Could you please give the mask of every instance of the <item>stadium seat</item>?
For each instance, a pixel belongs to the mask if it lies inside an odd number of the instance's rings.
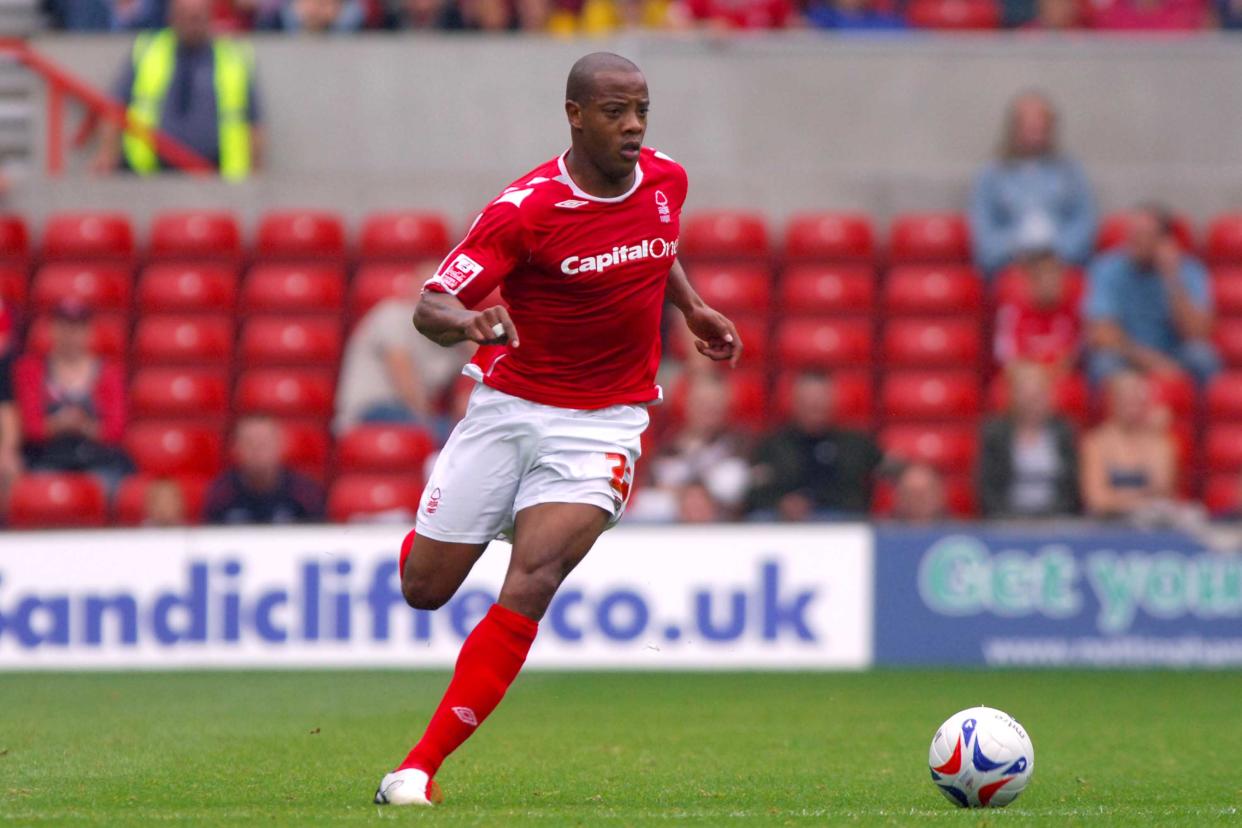
[[[883,356],[886,363],[894,367],[965,367],[977,365],[982,355],[981,331],[978,323],[972,320],[945,319],[941,320],[907,319],[890,319],[885,325],[883,337]]]
[[[784,366],[825,368],[829,367],[852,368],[863,367],[871,363],[873,347],[871,319],[804,318],[792,317],[780,320],[775,334],[776,356]]]
[[[97,527],[105,525],[107,516],[105,496],[102,486],[94,476],[83,473],[33,472],[19,477],[12,487],[8,504],[7,527],[12,529]]]
[[[970,256],[970,234],[965,218],[957,213],[907,214],[894,219],[890,232],[889,259],[894,263],[934,262],[951,263],[967,263]]]
[[[284,462],[296,471],[321,482],[325,480],[330,442],[327,430],[323,423],[319,421],[288,420],[281,423],[284,437]]]
[[[1242,367],[1242,325],[1233,323],[1229,324],[1216,324],[1213,337],[1221,358],[1225,365],[1229,367]]]
[[[769,254],[768,233],[764,219],[760,214],[741,211],[718,210],[714,211],[702,211],[682,218],[678,254],[688,259],[735,258],[766,258]]]
[[[228,377],[225,369],[216,368],[162,367],[141,367],[133,374],[129,387],[130,414],[137,418],[163,418],[176,417],[213,419],[222,424],[228,413]]]
[[[1101,223],[1097,239],[1097,249],[1102,250],[1113,248],[1123,243],[1127,236],[1131,213],[1127,211],[1108,214]],[[1184,249],[1192,251],[1196,249],[1193,226],[1191,222],[1186,216],[1179,215],[1173,217],[1172,228],[1173,232]]]
[[[137,309],[139,313],[217,312],[231,313],[235,307],[238,290],[238,277],[235,269],[227,265],[202,262],[187,263],[164,263],[152,265],[144,269],[139,279],[137,293]]]
[[[129,309],[131,286],[131,278],[127,269],[115,265],[99,264],[56,263],[43,266],[35,274],[31,288],[32,311],[47,312],[66,299],[77,300],[96,311],[126,313]]]
[[[1216,516],[1228,516],[1236,518],[1242,509],[1242,481],[1237,474],[1213,474],[1208,478],[1204,492],[1204,501],[1210,513]]]
[[[829,261],[869,262],[874,258],[875,250],[874,236],[870,219],[867,215],[858,213],[827,213],[805,213],[792,216],[786,227],[785,240],[785,256],[789,259],[810,259]]]
[[[6,265],[0,265],[0,299],[12,309],[20,313],[26,309],[27,291],[27,278],[25,270],[21,267]]]
[[[296,211],[272,211],[263,216],[258,227],[257,251],[259,258],[317,260],[326,259],[338,261],[345,257],[345,240],[344,227],[340,217],[332,212],[312,210]]]
[[[359,254],[363,259],[397,259],[442,258],[451,247],[448,227],[444,217],[437,213],[413,211],[372,214],[365,219],[360,233]]]
[[[1242,262],[1242,213],[1219,215],[1209,226],[1206,245],[1206,254],[1208,259],[1215,262]]]
[[[890,422],[906,420],[965,420],[973,422],[980,412],[980,392],[978,374],[968,371],[895,371],[887,374],[882,380],[880,388],[881,410]]]
[[[769,414],[766,383],[763,371],[743,368],[738,370],[720,369],[719,375],[729,388],[729,418],[731,422],[753,430],[761,429],[767,422]],[[683,375],[669,387],[667,404],[669,418],[675,423],[679,423],[684,419],[688,379]]]
[[[980,315],[984,308],[984,284],[982,276],[970,266],[945,266],[907,265],[893,268],[886,276],[883,293],[884,309],[890,315]]]
[[[1206,429],[1204,458],[1209,472],[1228,472],[1236,475],[1242,471],[1242,422],[1229,422],[1227,423],[1213,423]]]
[[[1214,378],[1208,386],[1206,394],[1206,405],[1208,417],[1211,421],[1220,421],[1231,420],[1242,421],[1242,370],[1224,373]]]
[[[42,258],[64,260],[127,259],[132,258],[135,252],[134,233],[129,219],[124,213],[110,212],[68,212],[54,214],[48,218],[45,224],[42,247]]]
[[[1017,268],[1009,267],[1004,270],[995,278],[993,291],[996,303],[1024,303],[1029,293],[1027,280]],[[1072,306],[1077,307],[1085,291],[1086,281],[1084,273],[1079,268],[1068,268],[1066,272],[1066,289],[1069,293],[1068,300]]]
[[[843,426],[870,430],[873,423],[874,398],[870,371],[832,371],[833,395],[831,421]],[[797,372],[785,371],[778,377],[776,385],[776,421],[785,421],[790,414],[793,383]]]
[[[266,414],[282,418],[313,418],[326,419],[331,416],[333,408],[334,385],[332,372],[318,369],[254,368],[241,373],[234,390],[234,411],[239,414]]]
[[[338,316],[290,318],[278,315],[251,317],[242,327],[238,345],[238,359],[245,365],[299,365],[333,367],[339,361],[342,347],[342,336]]]
[[[1059,413],[1080,426],[1086,424],[1089,420],[1092,409],[1090,392],[1085,378],[1076,374],[1061,377],[1054,381],[1052,389],[1055,410]],[[988,398],[990,410],[997,412],[1005,411],[1009,406],[1008,376],[1002,371],[993,380],[989,389]]]
[[[1001,16],[999,5],[993,0],[914,0],[908,8],[907,16],[911,26],[921,29],[946,30],[990,30],[1000,28]]]
[[[139,526],[144,522],[146,509],[145,502],[147,489],[154,483],[165,478],[142,474],[135,474],[124,478],[118,486],[113,502],[113,523],[122,526]],[[183,499],[186,522],[191,525],[199,523],[209,479],[201,476],[182,476],[169,479],[179,487]]]
[[[338,522],[345,522],[386,517],[391,519],[408,521],[418,511],[423,485],[420,475],[411,474],[378,475],[370,474],[348,474],[337,478],[330,487],[328,498],[328,513],[331,520]]]
[[[1214,298],[1215,313],[1224,318],[1242,316],[1242,264],[1236,264],[1214,267],[1211,274]],[[1236,324],[1235,320],[1224,324]]]
[[[687,275],[695,288],[709,305],[726,314],[741,312],[766,313],[771,305],[771,296],[774,279],[768,268],[760,264],[734,263],[701,263],[688,265]]]
[[[340,267],[267,264],[254,267],[244,279],[240,300],[241,313],[338,313],[344,304],[345,286],[345,273]]]
[[[175,211],[160,213],[153,220],[148,254],[153,258],[178,258],[239,260],[243,253],[241,233],[238,221],[232,213],[225,211],[195,210],[191,211]]]
[[[223,314],[206,315],[152,315],[140,318],[135,330],[132,354],[137,364],[204,364],[227,365],[231,359],[235,326],[231,316]]]
[[[356,321],[366,314],[370,309],[383,300],[391,298],[411,299],[416,294],[416,290],[434,271],[434,265],[429,263],[423,266],[398,264],[379,263],[360,266],[350,285],[348,304],[350,318]]]
[[[780,280],[782,310],[787,313],[826,314],[870,314],[875,304],[876,277],[872,268],[866,265],[800,264],[787,268]]]
[[[390,425],[362,425],[351,430],[337,441],[335,465],[337,473],[372,472],[421,474],[427,458],[435,449],[434,439],[426,430],[412,426]]]
[[[887,455],[910,461],[921,461],[933,465],[944,473],[969,471],[973,468],[977,449],[977,432],[973,427],[953,425],[938,426],[905,424],[889,426],[881,431],[878,441]]]
[[[113,359],[124,359],[127,341],[127,325],[125,317],[115,314],[101,314],[93,317],[91,321],[91,349],[98,355]],[[34,320],[30,327],[27,337],[27,348],[37,354],[45,354],[49,350],[51,342],[51,317],[42,314]]]
[[[210,425],[175,421],[137,421],[127,425],[124,443],[127,452],[141,473],[159,476],[194,475],[211,476],[218,472],[222,465],[224,454],[224,440],[220,429]]]
[[[7,260],[26,260],[30,253],[29,234],[25,220],[20,215],[10,214],[0,214],[0,259]]]

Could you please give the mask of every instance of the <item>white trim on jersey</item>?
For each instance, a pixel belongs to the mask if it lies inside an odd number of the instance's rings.
[[[584,191],[574,182],[569,174],[565,165],[565,158],[569,150],[566,150],[557,160],[558,167],[561,174],[556,180],[568,186],[576,197],[599,203],[619,203],[631,196],[641,185],[643,178],[643,172],[641,163],[636,164],[635,171],[635,179],[631,188],[624,194],[614,197],[600,197],[592,195]]]

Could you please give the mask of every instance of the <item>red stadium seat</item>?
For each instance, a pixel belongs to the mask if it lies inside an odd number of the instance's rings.
[[[239,414],[267,414],[278,417],[296,418],[301,417],[325,419],[332,415],[334,386],[332,371],[315,369],[253,368],[241,374],[234,389],[234,411]]]
[[[434,271],[434,264],[412,265],[379,263],[365,265],[359,268],[350,286],[348,302],[350,317],[355,320],[359,319],[378,303],[388,298],[400,298],[409,299],[415,296],[419,288]]]
[[[775,334],[777,357],[783,365],[795,367],[831,367],[854,368],[866,366],[872,360],[872,322],[867,319],[797,318],[784,318],[779,324]]]
[[[718,210],[699,212],[682,219],[678,254],[688,258],[766,258],[769,254],[768,233],[764,219],[760,214],[741,211]]]
[[[232,317],[222,314],[207,315],[153,315],[141,318],[136,326],[133,347],[133,357],[138,364],[227,364],[231,360],[235,327]]]
[[[92,351],[100,356],[113,359],[123,359],[126,351],[127,333],[126,318],[115,314],[100,314],[91,319],[91,338],[90,343]],[[27,348],[37,354],[45,354],[49,350],[51,342],[51,317],[44,315],[36,318],[30,327],[27,338]]]
[[[968,367],[978,363],[982,355],[981,329],[978,323],[971,320],[956,320],[890,319],[885,326],[883,338],[884,359],[892,367]]]
[[[1227,367],[1242,367],[1242,325],[1234,324],[1216,324],[1214,332],[1214,339],[1222,360]]]
[[[224,440],[220,430],[210,425],[171,421],[137,421],[127,426],[124,444],[127,452],[141,472],[158,476],[195,475],[210,476],[218,472],[222,465],[224,454]]]
[[[300,312],[339,313],[344,304],[345,276],[341,268],[329,266],[309,266],[268,264],[255,267],[247,274],[242,287],[240,308],[243,313],[296,313]]]
[[[875,300],[876,280],[874,271],[867,265],[828,265],[804,264],[792,266],[785,271],[781,279],[781,306],[786,313],[829,314],[868,314],[872,312]]]
[[[840,371],[831,373],[833,392],[831,421],[840,425],[870,430],[873,422],[874,399],[871,374],[865,371]],[[786,371],[779,376],[776,386],[776,418],[783,421],[789,417],[793,385],[796,378],[796,372]]]
[[[893,263],[923,262],[966,263],[970,256],[970,234],[965,218],[956,213],[911,214],[900,216],[894,219],[890,233],[889,257]]]
[[[963,371],[932,372],[928,371],[898,371],[889,373],[882,379],[880,396],[882,411],[889,421],[912,420],[964,420],[972,422],[979,416],[981,398],[978,375],[973,372]]]
[[[1206,254],[1210,260],[1218,262],[1242,262],[1242,213],[1233,213],[1219,216],[1210,224],[1207,237]]]
[[[1213,423],[1208,427],[1205,437],[1205,459],[1208,470],[1212,472],[1227,472],[1236,475],[1242,471],[1242,422],[1230,422],[1228,423]]]
[[[338,473],[365,472],[408,473],[421,474],[427,458],[435,450],[435,443],[429,432],[417,427],[393,425],[363,425],[353,429],[338,440],[336,448],[336,468]]]
[[[360,235],[360,255],[365,259],[385,258],[392,259],[442,258],[451,246],[447,223],[441,214],[431,212],[407,211],[374,214],[367,217],[363,224]]]
[[[1028,281],[1017,268],[1009,267],[1000,273],[994,283],[994,295],[997,303],[1025,303],[1029,294]],[[1086,286],[1086,278],[1079,268],[1067,268],[1065,275],[1065,290],[1068,291],[1070,303],[1076,307],[1081,300]]]
[[[1242,421],[1242,371],[1225,372],[1214,378],[1206,390],[1206,406],[1209,419],[1213,421],[1233,420]]]
[[[813,259],[827,261],[869,261],[874,258],[875,249],[874,236],[870,219],[866,214],[852,213],[804,213],[792,217],[787,224],[785,238],[785,256],[791,259]]]
[[[235,307],[238,289],[238,277],[235,269],[227,265],[196,262],[183,264],[163,263],[147,267],[140,276],[137,293],[137,309],[139,313],[166,312],[232,312]]]
[[[296,211],[272,211],[263,216],[259,224],[257,246],[258,255],[263,258],[288,259],[322,259],[341,260],[345,254],[345,237],[343,224],[339,216],[331,212],[312,210]]]
[[[1215,310],[1222,317],[1233,317],[1242,316],[1242,265],[1229,265],[1213,268],[1212,276]]]
[[[1106,216],[1101,224],[1097,239],[1097,249],[1103,250],[1115,247],[1123,243],[1128,235],[1131,212],[1125,211],[1110,214]],[[1173,218],[1172,229],[1174,234],[1183,247],[1188,250],[1195,250],[1195,242],[1193,226],[1190,220],[1185,216],[1178,215]]]
[[[408,519],[417,513],[423,488],[421,476],[417,474],[374,475],[370,474],[349,474],[338,478],[333,483],[328,494],[328,512],[330,519],[336,522],[345,522],[373,518],[386,515],[396,519]]]
[[[147,490],[154,483],[165,478],[149,475],[137,474],[122,479],[114,498],[113,511],[113,523],[122,526],[140,526],[145,520]],[[201,514],[209,479],[205,477],[191,476],[169,478],[181,491],[187,525],[198,524]]]
[[[25,308],[27,296],[27,278],[25,270],[19,267],[0,265],[0,300],[15,310],[20,311]]]
[[[1000,28],[1001,14],[998,5],[992,0],[913,0],[908,9],[907,16],[910,23],[914,28],[941,30],[990,30]]]
[[[20,216],[12,214],[2,214],[0,218],[0,259],[11,260],[15,259],[24,260],[28,258],[30,252],[29,235],[25,220]]]
[[[57,213],[49,217],[45,225],[42,248],[42,254],[45,259],[74,259],[78,260],[132,258],[135,252],[134,235],[129,219],[125,214],[116,212]]]
[[[709,305],[726,314],[741,312],[766,313],[771,305],[771,296],[774,279],[772,273],[761,264],[718,263],[714,264],[691,264],[686,271],[695,288]]]
[[[927,462],[945,473],[968,471],[973,468],[977,449],[977,436],[974,428],[955,425],[933,426],[907,424],[886,427],[880,434],[878,441],[888,455],[911,461]]]
[[[1177,419],[1182,420],[1193,418],[1197,403],[1197,392],[1193,381],[1186,375],[1153,375],[1149,378],[1153,398],[1157,403],[1165,405]]]
[[[1054,380],[1052,390],[1055,411],[1082,426],[1088,422],[1092,408],[1090,392],[1086,381],[1081,375],[1067,375]],[[988,396],[990,410],[996,412],[1005,411],[1009,406],[1008,376],[1002,372],[997,375],[991,384]]]
[[[1214,474],[1209,477],[1205,487],[1204,500],[1209,511],[1214,515],[1236,517],[1242,509],[1242,481],[1237,474]]]
[[[8,527],[13,529],[98,527],[105,525],[107,515],[104,491],[98,480],[89,474],[38,472],[20,476],[11,489],[8,507]]]
[[[222,423],[228,414],[228,379],[226,370],[215,368],[189,368],[143,367],[135,372],[129,386],[130,413],[135,417],[163,418],[167,417],[212,418]]]
[[[127,269],[113,265],[59,263],[46,265],[37,271],[32,284],[31,297],[34,311],[41,312],[51,311],[58,303],[68,299],[76,300],[97,311],[126,313],[129,309],[131,286],[131,278]]]
[[[325,478],[330,442],[327,430],[323,423],[318,421],[293,421],[281,422],[284,438],[284,462],[296,471],[320,482]]]
[[[236,259],[241,259],[243,251],[240,227],[236,218],[231,212],[203,210],[199,211],[175,211],[161,213],[154,218],[152,226],[149,251],[152,258]]]
[[[338,316],[320,317],[286,318],[282,316],[254,316],[243,325],[238,345],[238,358],[246,365],[313,365],[332,368],[339,360],[342,347],[342,336]]]
[[[720,369],[719,377],[729,386],[729,418],[733,423],[754,429],[762,427],[768,420],[766,380],[760,371],[741,369],[736,370]],[[669,416],[675,422],[681,422],[685,414],[687,387],[690,380],[682,375],[669,390],[668,404]]]
[[[945,266],[907,265],[894,268],[888,272],[883,292],[885,311],[891,315],[903,315],[980,314],[984,307],[984,288],[982,276],[970,266]]]

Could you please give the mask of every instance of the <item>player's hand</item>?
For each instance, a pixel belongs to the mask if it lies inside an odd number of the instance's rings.
[[[519,346],[517,330],[506,308],[497,304],[482,311],[474,312],[464,326],[463,332],[467,340],[483,345],[495,345],[509,343],[515,348]]]
[[[699,353],[714,361],[728,361],[732,368],[736,366],[740,358],[743,348],[742,340],[732,322],[722,314],[706,306],[701,306],[686,314],[686,323],[690,331],[696,338],[695,346]]]

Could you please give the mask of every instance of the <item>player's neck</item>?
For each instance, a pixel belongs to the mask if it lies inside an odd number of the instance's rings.
[[[612,198],[626,194],[634,186],[636,171],[632,169],[627,176],[619,180],[608,177],[587,159],[586,155],[571,147],[565,158],[565,168],[576,186],[589,195],[601,198]]]

